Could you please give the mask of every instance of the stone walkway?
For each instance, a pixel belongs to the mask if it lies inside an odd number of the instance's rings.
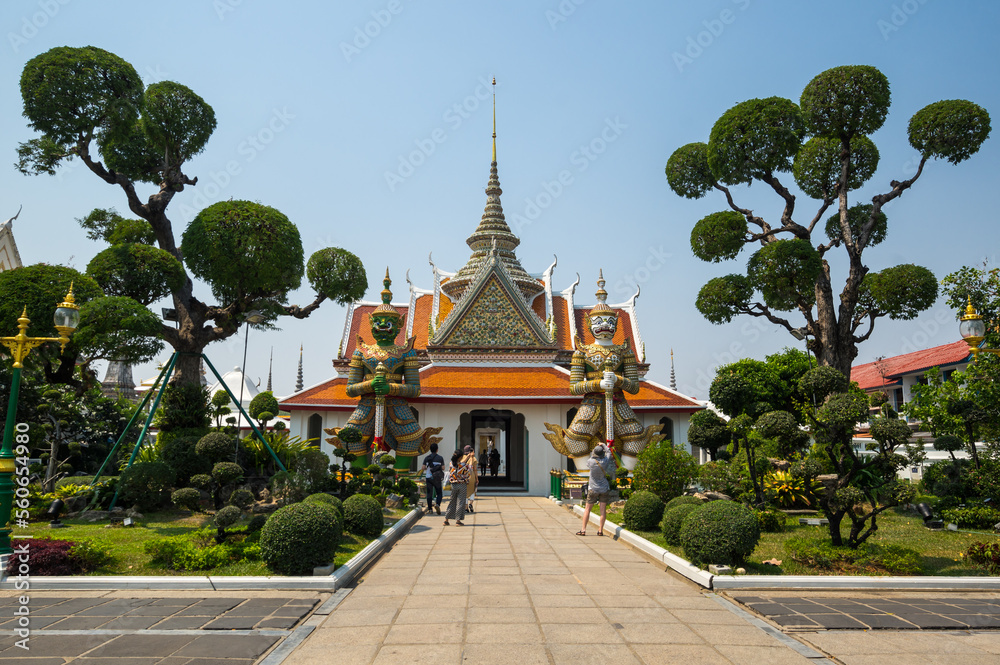
[[[728,609],[728,603],[712,597],[609,537],[575,536],[580,521],[567,510],[543,498],[481,498],[465,526],[442,526],[442,517],[427,515],[367,573],[357,586],[285,661],[285,665],[396,663],[557,664],[682,663],[797,665],[829,661],[809,659]]]

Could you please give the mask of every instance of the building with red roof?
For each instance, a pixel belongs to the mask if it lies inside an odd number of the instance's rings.
[[[850,379],[857,383],[860,388],[868,393],[883,391],[889,396],[890,403],[896,411],[911,398],[911,386],[924,382],[924,372],[937,366],[946,376],[956,370],[963,370],[970,361],[971,355],[968,344],[963,339],[948,344],[874,361],[870,363],[853,366]]]
[[[442,270],[430,260],[430,283],[425,289],[412,283],[407,272],[407,300],[391,303],[406,318],[397,345],[413,336],[420,364],[421,395],[408,401],[422,427],[443,427],[441,453],[447,458],[454,449],[471,444],[478,454],[491,444],[501,452],[504,487],[537,495],[549,494],[549,470],[566,468],[567,462],[543,436],[546,422],[567,427],[582,399],[569,392],[569,367],[576,344],[594,342],[585,317],[595,301],[589,289],[578,295],[579,278],[561,290],[555,290],[553,277],[557,259],[541,273],[527,273],[514,252],[520,242],[505,222],[500,200],[501,189],[494,155],[487,188],[487,203],[479,225],[466,242],[473,251],[469,261],[455,273]],[[374,344],[368,318],[379,302],[358,301],[349,306],[334,367],[336,376],[281,400],[281,409],[291,412],[291,434],[320,439],[323,451],[333,452],[323,433],[324,429],[344,426],[359,401],[346,395],[348,364],[358,344]],[[642,425],[660,424],[662,433],[674,441],[685,442],[689,416],[704,406],[675,390],[646,379],[645,344],[639,328],[636,306],[639,291],[627,301],[611,305],[619,317],[614,344],[629,343],[635,352],[641,378],[639,393],[627,398]],[[578,269],[597,275],[599,265],[580,265]]]

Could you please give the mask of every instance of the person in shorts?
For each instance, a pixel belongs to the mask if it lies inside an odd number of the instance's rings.
[[[603,445],[597,445],[593,450],[587,463],[590,470],[586,503],[581,529],[576,535],[585,536],[587,526],[594,503],[600,504],[600,520],[597,535],[602,537],[606,517],[607,507],[610,497],[610,485],[607,478],[614,473],[615,465],[613,458],[608,454],[607,448]]]

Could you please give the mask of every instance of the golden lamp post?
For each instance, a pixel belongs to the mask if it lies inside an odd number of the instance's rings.
[[[18,320],[18,334],[12,337],[0,337],[0,343],[8,347],[14,359],[12,379],[2,446],[0,450],[0,520],[4,524],[0,531],[0,556],[12,554],[10,519],[14,501],[15,487],[14,478],[17,468],[13,446],[17,426],[16,419],[22,363],[31,350],[47,342],[60,342],[62,352],[77,327],[80,319],[79,308],[75,303],[71,285],[64,301],[57,306],[54,317],[54,325],[60,337],[30,337],[26,334],[30,321],[27,316],[26,307]],[[27,476],[22,473],[18,477],[27,480]],[[25,453],[16,457],[26,457]]]
[[[986,328],[983,319],[971,303],[971,298],[968,298],[967,305],[964,315],[960,319],[960,334],[969,346],[972,353],[974,361],[978,359],[978,354],[982,352],[1000,354],[1000,349],[993,349],[981,347],[985,337]]]

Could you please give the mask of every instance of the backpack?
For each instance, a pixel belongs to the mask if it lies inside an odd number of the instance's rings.
[[[470,477],[469,468],[467,464],[462,464],[452,469],[450,477],[450,482],[453,484],[460,484],[467,483]]]

